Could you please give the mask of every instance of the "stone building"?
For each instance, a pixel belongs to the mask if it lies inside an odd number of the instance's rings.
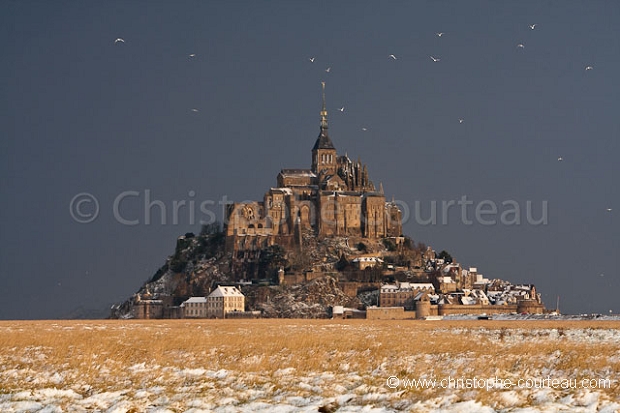
[[[235,286],[219,286],[206,297],[206,315],[210,318],[226,318],[228,313],[240,313],[245,311],[245,296]]]
[[[185,318],[207,318],[207,301],[205,297],[190,297],[189,299],[183,302],[180,306],[182,309],[184,319]]]
[[[346,155],[339,156],[328,132],[327,111],[325,105],[325,83],[323,83],[323,105],[320,114],[320,132],[311,151],[311,169],[282,169],[276,177],[276,186],[267,191],[262,201],[235,203],[227,206],[225,221],[226,245],[228,250],[234,252],[236,258],[250,258],[260,250],[270,245],[277,244],[288,246],[301,244],[302,233],[309,231],[318,236],[355,236],[374,239],[402,235],[401,211],[394,202],[387,202],[381,184],[378,189],[370,178],[367,167],[359,160],[353,161]]]
[[[415,305],[414,298],[420,293],[435,294],[435,289],[432,283],[416,283],[402,282],[395,284],[386,284],[381,286],[379,296],[379,307],[403,307],[407,310],[415,310]]]

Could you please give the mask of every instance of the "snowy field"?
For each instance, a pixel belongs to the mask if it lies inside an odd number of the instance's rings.
[[[306,320],[98,321],[0,321],[0,412],[393,412],[400,411],[427,412],[620,412],[620,321],[609,320],[555,321],[543,320],[454,320],[432,321]]]

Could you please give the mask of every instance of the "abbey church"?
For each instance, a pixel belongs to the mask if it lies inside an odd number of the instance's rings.
[[[367,238],[399,237],[402,233],[401,211],[394,202],[387,202],[381,184],[378,190],[370,179],[367,168],[359,160],[354,162],[345,155],[340,157],[328,133],[327,111],[325,104],[325,83],[323,83],[323,103],[320,115],[320,132],[311,151],[312,157],[310,169],[282,169],[277,177],[277,186],[269,189],[262,201],[229,204],[226,212],[225,229],[227,250],[237,252],[256,251],[273,244],[289,245],[302,244],[302,234],[309,233],[318,236],[347,236]]]

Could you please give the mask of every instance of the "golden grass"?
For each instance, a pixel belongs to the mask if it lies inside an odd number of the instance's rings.
[[[296,376],[310,376],[328,372],[349,377],[356,374],[369,386],[384,387],[385,379],[392,375],[417,378],[435,376],[520,377],[526,375],[537,377],[550,369],[575,378],[607,375],[620,371],[620,341],[599,340],[596,335],[607,329],[620,330],[620,321],[405,321],[264,319],[255,320],[0,321],[0,393],[12,393],[49,386],[77,389],[85,395],[96,392],[164,386],[170,389],[192,383],[205,394],[215,385],[201,375],[193,375],[190,369],[202,369],[214,372],[222,369],[246,375],[250,386],[271,385],[277,387],[286,386],[286,382],[276,379],[285,369],[293,368]],[[404,393],[414,397],[439,395],[441,391],[407,389]],[[496,396],[480,393],[476,398],[488,401]],[[618,392],[618,387],[606,390],[611,397]]]

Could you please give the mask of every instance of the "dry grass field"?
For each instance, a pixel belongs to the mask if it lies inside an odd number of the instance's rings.
[[[447,321],[287,320],[266,320],[0,321],[0,412],[50,411],[166,412],[237,411],[385,411],[559,411],[620,411],[620,321]]]

